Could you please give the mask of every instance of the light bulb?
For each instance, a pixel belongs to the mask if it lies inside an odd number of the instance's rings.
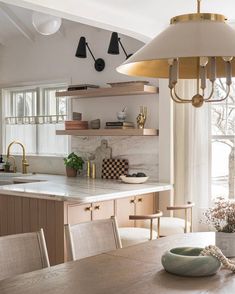
[[[225,62],[231,62],[233,58],[232,56],[224,56],[226,57],[222,57]]]
[[[32,23],[34,27],[40,34],[45,35],[51,35],[57,32],[60,28],[62,22],[61,18],[54,16],[49,15],[37,12],[33,12],[32,17]]]
[[[205,67],[208,63],[208,59],[209,61],[208,57],[200,57],[200,65],[201,67]]]
[[[170,58],[172,59],[168,59],[168,63],[169,65],[173,65],[174,59],[175,58]]]

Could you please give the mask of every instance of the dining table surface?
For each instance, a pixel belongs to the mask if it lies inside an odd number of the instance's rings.
[[[161,257],[165,251],[175,247],[189,246],[192,247],[202,247],[215,244],[215,234],[212,232],[197,233],[178,234],[105,253],[91,257],[54,266],[44,269],[20,275],[0,281],[0,294],[88,294],[155,294],[159,293],[163,294],[170,293],[214,293],[229,294],[235,293],[235,274],[227,270],[222,269],[214,275],[206,277],[184,277],[171,274],[165,271],[161,263]]]

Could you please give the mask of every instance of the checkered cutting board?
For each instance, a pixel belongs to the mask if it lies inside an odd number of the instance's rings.
[[[118,178],[122,175],[126,175],[128,173],[129,165],[128,160],[124,159],[105,159],[103,160],[102,169],[102,178],[105,179],[120,179]]]

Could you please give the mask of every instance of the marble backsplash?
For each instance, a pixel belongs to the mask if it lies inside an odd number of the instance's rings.
[[[112,148],[112,158],[124,158],[129,160],[129,169],[130,173],[139,172],[143,172],[147,174],[153,180],[158,180],[159,152],[159,137],[118,136],[116,137],[71,137],[71,147],[72,151],[78,154],[86,160],[92,155],[94,154],[96,148],[99,146],[102,139],[106,139],[108,141],[108,145]]]

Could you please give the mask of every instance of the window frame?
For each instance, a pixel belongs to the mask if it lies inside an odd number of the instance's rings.
[[[212,155],[213,145],[216,141],[222,144],[223,142],[223,140],[228,140],[233,141],[234,147],[235,145],[235,127],[234,130],[232,128],[232,132],[234,132],[234,134],[231,134],[231,131],[228,126],[228,109],[233,107],[235,112],[235,104],[227,98],[226,100],[219,102],[212,103],[211,108],[210,115],[211,119],[210,120],[211,134],[211,138],[210,142],[211,146],[211,161],[210,165],[211,181],[211,190],[213,181],[216,177],[212,177],[212,163],[213,165],[212,159]],[[224,108],[225,108],[226,113],[225,122],[225,129],[224,134],[214,134],[213,131],[213,106],[215,106],[217,105]],[[227,184],[228,186],[228,198],[229,196],[229,180]],[[216,197],[215,196],[211,194],[211,199],[213,199]],[[228,171],[228,181],[229,179],[229,169]],[[235,84],[235,79],[233,79],[233,83]],[[234,197],[235,199],[235,194]]]
[[[2,115],[1,134],[0,144],[2,149],[2,154],[6,154],[7,147],[6,138],[6,123],[5,118],[7,117],[5,111],[7,107],[7,103],[2,99],[5,97],[11,99],[11,105],[12,107],[13,101],[11,98],[12,94],[22,91],[28,92],[29,91],[36,91],[38,98],[36,98],[36,117],[42,113],[41,110],[46,108],[43,106],[45,98],[44,96],[46,90],[65,90],[68,86],[68,81],[64,82],[59,82],[47,83],[33,85],[27,86],[29,85],[15,86],[9,87],[1,89],[1,111]],[[38,157],[63,157],[67,154],[43,154],[38,153],[39,140],[38,139],[39,134],[38,129],[38,125],[36,124],[37,133],[36,144],[36,153],[29,154],[29,156]],[[71,109],[71,102],[68,98],[67,103],[67,119],[70,115]],[[71,139],[68,135],[67,142],[68,152],[71,148]],[[56,105],[59,105],[59,99],[55,98],[56,100]],[[15,154],[16,157],[20,154]],[[8,113],[9,115],[9,109],[7,109]]]

